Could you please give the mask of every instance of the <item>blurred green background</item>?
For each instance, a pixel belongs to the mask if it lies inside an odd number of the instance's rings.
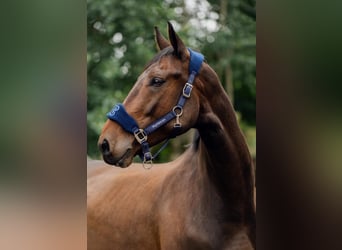
[[[256,154],[256,134],[255,130],[256,120],[256,19],[255,0],[147,0],[140,4],[133,0],[106,0],[102,1],[88,0],[87,5],[87,96],[87,155],[92,158],[102,158],[97,148],[97,140],[106,118],[106,113],[118,102],[122,102],[140,74],[143,70],[145,64],[150,61],[157,51],[154,40],[153,26],[158,26],[161,32],[167,37],[167,20],[171,21],[175,29],[187,46],[200,51],[205,55],[207,61],[218,74],[224,87],[233,101],[241,127],[245,135],[252,154],[255,160]],[[185,150],[184,146],[190,142],[191,133],[190,133],[172,141],[159,157],[157,161],[169,161]]]

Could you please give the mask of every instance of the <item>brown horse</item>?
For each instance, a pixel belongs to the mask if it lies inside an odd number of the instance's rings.
[[[166,249],[170,250],[217,249],[256,249],[256,224],[254,196],[254,179],[252,159],[242,133],[239,127],[234,110],[216,74],[207,63],[203,62],[200,71],[194,80],[192,93],[185,103],[182,114],[170,121],[148,136],[147,142],[152,146],[164,140],[174,133],[174,124],[176,120],[181,125],[176,134],[183,134],[191,128],[196,128],[197,133],[191,146],[175,161],[163,164],[156,164],[149,170],[145,170],[141,164],[131,164],[133,157],[141,152],[141,146],[133,135],[125,130],[118,122],[109,119],[105,124],[99,139],[99,146],[107,163],[122,167],[113,168],[99,161],[89,162],[88,167],[88,249],[134,249],[143,250]],[[155,32],[157,45],[160,50],[154,59],[148,64],[123,103],[127,113],[135,119],[140,128],[144,128],[170,111],[175,105],[188,78],[190,53],[169,23],[169,41],[164,38],[156,27]]]

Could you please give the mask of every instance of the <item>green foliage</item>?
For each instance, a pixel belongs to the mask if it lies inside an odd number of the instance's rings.
[[[254,16],[247,13],[241,9],[247,9],[255,12],[255,0],[209,0],[214,10],[220,13],[220,27],[217,32],[210,34],[213,38],[211,43],[203,41],[204,46],[202,50],[205,54],[209,64],[215,69],[223,83],[227,80],[226,68],[230,64],[232,72],[232,79],[234,87],[234,106],[237,111],[241,113],[242,119],[250,125],[255,125],[256,87],[256,24]],[[222,10],[223,2],[226,2],[226,10]]]
[[[98,157],[98,152],[96,146],[97,137],[105,120],[105,115],[116,102],[122,101],[133,85],[136,79],[142,71],[144,66],[152,57],[155,53],[153,30],[154,25],[161,26],[160,21],[165,26],[166,20],[172,19],[172,16],[159,0],[150,0],[143,3],[131,0],[120,1],[116,0],[106,0],[102,1],[88,0],[87,5],[87,20],[88,42],[87,46],[88,96],[87,106],[88,110],[88,154],[93,157]]]
[[[87,118],[88,126],[88,155],[95,158],[99,157],[96,143],[102,127],[106,119],[105,115],[116,102],[122,102],[146,64],[156,53],[153,30],[154,26],[158,26],[162,33],[166,34],[166,21],[170,20],[183,40],[188,46],[203,52],[208,62],[215,70],[224,84],[226,78],[225,71],[226,66],[230,64],[232,68],[235,100],[235,106],[241,115],[241,121],[246,128],[255,125],[255,42],[255,19],[241,10],[241,3],[255,9],[255,0],[240,1],[234,0],[227,1],[223,0],[210,1],[148,0],[141,2],[133,0],[105,0],[101,1],[87,0],[87,16],[88,47],[87,51],[88,89],[88,113]],[[184,150],[177,141],[163,152],[161,160],[165,161],[174,155]],[[222,18],[225,11],[222,11],[222,6],[227,6],[226,13],[227,18]],[[183,137],[182,142],[186,141]]]

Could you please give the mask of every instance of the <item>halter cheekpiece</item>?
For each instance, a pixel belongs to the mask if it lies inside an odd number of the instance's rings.
[[[142,149],[142,153],[140,156],[143,162],[145,168],[151,168],[153,160],[160,151],[165,147],[168,140],[154,156],[151,154],[149,145],[147,141],[148,135],[152,133],[158,129],[166,124],[173,119],[176,118],[174,125],[174,129],[176,130],[181,128],[181,124],[179,120],[183,113],[183,108],[187,99],[190,98],[194,80],[200,69],[204,59],[203,55],[188,48],[190,53],[189,74],[188,80],[185,84],[183,89],[182,94],[179,98],[178,103],[174,106],[172,110],[157,120],[153,122],[144,129],[138,127],[139,126],[133,117],[129,115],[122,104],[116,104],[111,111],[107,113],[107,118],[118,123],[123,129],[129,133],[133,134],[138,143],[141,144]],[[149,167],[145,167],[145,163],[150,163]]]

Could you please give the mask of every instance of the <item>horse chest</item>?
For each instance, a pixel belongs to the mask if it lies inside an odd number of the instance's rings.
[[[161,206],[159,216],[159,233],[161,249],[221,249],[217,246],[222,245],[222,232],[218,220],[213,211],[206,211],[207,207],[193,201],[187,200],[181,195],[180,197],[166,201],[164,200]]]

